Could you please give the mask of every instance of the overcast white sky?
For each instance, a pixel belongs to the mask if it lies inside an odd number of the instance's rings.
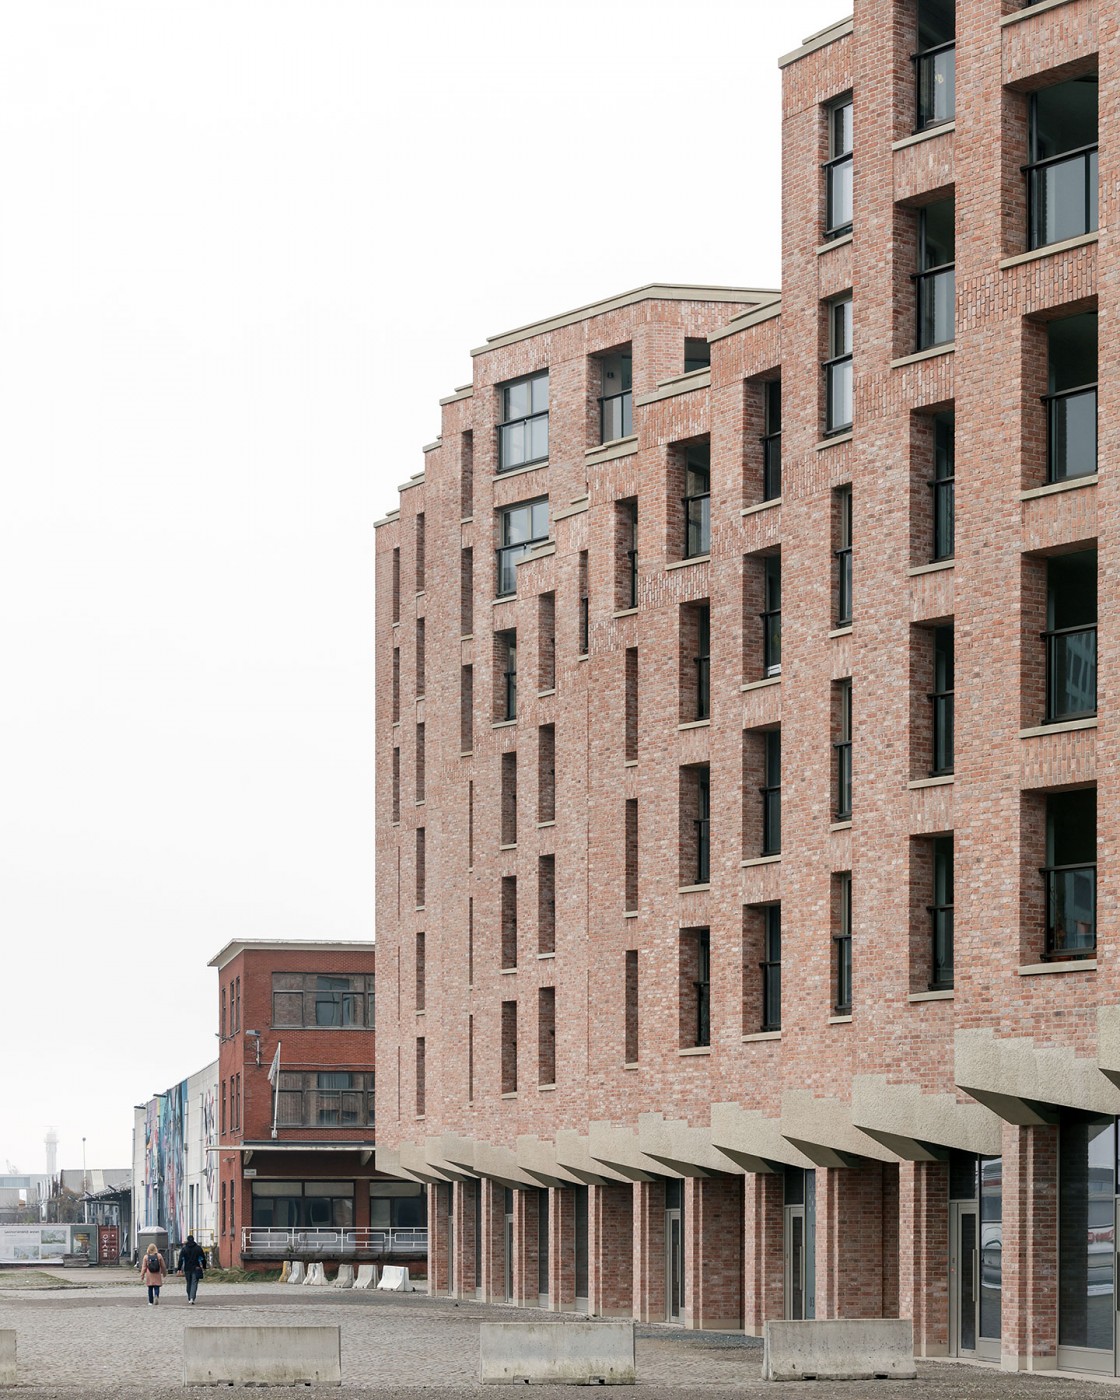
[[[469,349],[494,332],[653,280],[777,286],[779,271],[779,55],[850,10],[850,0],[565,0],[411,0],[0,0],[0,929],[2,956],[0,1163],[42,1172],[47,1125],[59,1129],[61,1166],[104,1166],[129,1163],[133,1106],[215,1058],[216,981],[206,961],[233,937],[364,939],[373,933],[373,529],[439,429],[437,398],[470,379]]]

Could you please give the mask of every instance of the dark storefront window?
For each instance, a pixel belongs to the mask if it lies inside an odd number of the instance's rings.
[[[352,1227],[354,1223],[354,1183],[347,1181],[270,1181],[254,1180],[249,1183],[252,1193],[251,1213],[253,1227],[296,1228]]]
[[[1111,1351],[1113,1346],[1116,1120],[1065,1110],[1061,1115],[1059,1160],[1058,1345]]]

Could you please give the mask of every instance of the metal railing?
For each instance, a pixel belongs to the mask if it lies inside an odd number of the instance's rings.
[[[685,557],[690,558],[706,555],[710,552],[710,493],[703,493],[685,497],[683,501],[685,513],[686,533],[686,542]]]
[[[1097,713],[1097,624],[1093,624],[1050,630],[1041,634],[1046,644],[1047,681],[1046,686],[1046,723],[1091,716]]]
[[[931,921],[931,969],[930,990],[944,990],[952,987],[954,983],[954,905],[928,905]]]
[[[933,557],[935,562],[953,557],[955,549],[955,475],[948,475],[931,480],[929,484],[933,493],[933,524],[934,528]]]
[[[1090,956],[1096,949],[1096,863],[1081,865],[1049,866],[1041,869],[1046,891],[1046,958]]]
[[[760,614],[763,634],[763,666],[764,676],[769,677],[781,674],[781,607],[765,610]]]
[[[952,120],[955,114],[955,39],[925,50],[913,56],[916,72],[917,100],[917,127],[918,131]]]
[[[600,442],[606,443],[632,434],[632,391],[628,390],[617,394],[600,397]]]
[[[955,744],[955,695],[953,690],[932,692],[929,696],[932,706],[933,733],[932,754],[932,777],[954,772]]]
[[[1029,242],[1032,249],[1091,232],[1098,228],[1098,147],[1094,144],[1072,151],[1068,151],[1023,167],[1028,177]]]
[[[952,342],[955,336],[955,264],[950,263],[924,270],[915,275],[918,298],[918,321],[917,350],[921,351],[935,346]]]
[[[762,855],[766,856],[781,853],[781,788],[780,784],[764,786],[759,789],[762,802]]]
[[[781,429],[775,432],[764,435],[762,439],[764,472],[763,473],[763,500],[774,500],[781,496],[782,491],[781,454]]]
[[[546,411],[541,413],[499,425],[499,472],[547,459],[549,450],[548,442],[549,417]]]
[[[428,1254],[428,1231],[426,1227],[401,1227],[387,1228],[365,1227],[243,1227],[241,1233],[241,1252],[243,1257],[268,1258],[369,1258],[411,1254]]]
[[[1097,387],[1095,383],[1044,395],[1048,416],[1048,482],[1053,483],[1096,473],[1098,468],[1097,418]]]

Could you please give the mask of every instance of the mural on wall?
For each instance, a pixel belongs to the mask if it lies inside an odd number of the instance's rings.
[[[216,1112],[216,1088],[209,1088],[201,1094],[201,1114],[203,1157],[202,1177],[206,1203],[213,1206],[216,1200],[218,1153],[208,1150],[218,1143]]]
[[[187,1080],[151,1100],[148,1104],[145,1129],[145,1225],[164,1227],[173,1240],[182,1240],[186,1233],[186,1145],[184,1139],[185,1106],[187,1099]]]

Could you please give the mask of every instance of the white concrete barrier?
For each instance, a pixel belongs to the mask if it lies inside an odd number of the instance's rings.
[[[285,1260],[282,1267],[278,1282],[283,1284],[289,1281],[293,1261]]]
[[[369,1264],[360,1264],[358,1268],[354,1288],[358,1290],[366,1290],[377,1285],[377,1269],[375,1265]]]
[[[835,1320],[769,1321],[764,1324],[763,1379],[769,1381],[815,1379],[841,1380],[882,1378],[911,1379],[916,1377],[912,1321],[908,1319],[841,1319]]]
[[[480,1380],[483,1384],[550,1382],[556,1384],[635,1384],[636,1378],[633,1321],[605,1321],[580,1323],[482,1323],[480,1329]]]
[[[342,1289],[349,1289],[353,1287],[355,1280],[354,1269],[352,1265],[348,1263],[341,1263],[338,1268],[338,1272],[332,1286]]]
[[[290,1326],[263,1327],[185,1327],[183,1331],[183,1385],[229,1385],[233,1384],[290,1385],[300,1384],[341,1385],[341,1353],[340,1326]]]
[[[0,1386],[15,1386],[17,1382],[17,1332],[13,1329],[2,1329],[0,1333]]]
[[[303,1282],[307,1285],[318,1286],[326,1286],[329,1281],[326,1276],[324,1265],[320,1262],[314,1262],[309,1265],[306,1278]]]
[[[302,1261],[292,1261],[290,1272],[286,1282],[294,1285],[303,1284],[305,1281],[305,1267]]]
[[[394,1266],[388,1265],[383,1267],[381,1277],[376,1286],[377,1290],[410,1292],[414,1290],[410,1281],[408,1268],[403,1266]]]

